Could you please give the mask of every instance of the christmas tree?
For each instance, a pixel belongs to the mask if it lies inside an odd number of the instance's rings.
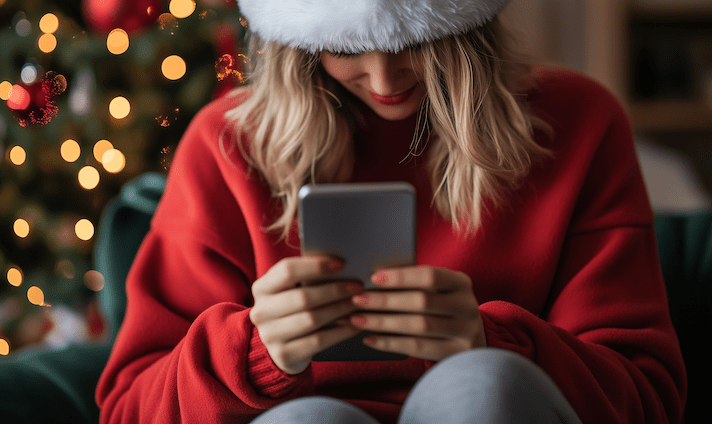
[[[58,344],[102,337],[101,321],[95,306],[96,292],[102,289],[102,276],[92,269],[92,253],[95,229],[105,206],[125,182],[146,171],[168,172],[173,151],[191,118],[204,105],[241,82],[239,53],[245,22],[240,17],[233,0],[55,0],[0,0],[0,223],[0,356],[37,343]]]

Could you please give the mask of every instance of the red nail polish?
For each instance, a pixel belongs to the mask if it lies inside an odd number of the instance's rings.
[[[342,270],[344,266],[343,262],[333,260],[328,262],[327,266],[328,270],[332,272],[336,272]]]
[[[360,306],[364,306],[368,304],[368,297],[365,295],[358,295],[352,297],[352,302],[356,305]]]
[[[368,336],[363,339],[363,342],[367,345],[375,345],[377,341],[375,336]]]
[[[355,326],[360,327],[364,326],[367,322],[366,318],[362,316],[358,315],[355,315],[350,317],[351,323]]]
[[[372,282],[375,284],[381,285],[385,285],[387,283],[388,279],[386,274],[382,272],[378,272],[372,275]]]

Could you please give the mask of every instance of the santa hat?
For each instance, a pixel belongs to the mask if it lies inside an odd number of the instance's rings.
[[[249,29],[263,39],[303,49],[311,53],[326,50],[334,52],[357,53],[373,50],[396,52],[408,46],[430,41],[447,36],[462,33],[486,23],[503,10],[509,0],[238,0],[239,10],[249,23]]]

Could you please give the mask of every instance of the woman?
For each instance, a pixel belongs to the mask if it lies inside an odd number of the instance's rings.
[[[252,84],[204,108],[189,128],[176,153],[166,192],[127,281],[128,311],[97,392],[104,422],[256,422],[526,422],[679,422],[684,404],[686,373],[669,315],[652,226],[653,219],[624,112],[608,92],[587,78],[563,69],[527,67],[508,54],[507,39],[496,17],[507,0],[380,1],[376,0],[239,0],[252,32]],[[301,257],[295,216],[297,192],[304,183],[391,181],[409,181],[417,189],[417,266],[378,270],[371,279],[387,291],[364,291],[362,285],[340,281],[314,286],[299,283],[329,277],[344,265],[330,257]],[[314,354],[368,329],[375,334],[363,341],[375,349],[406,354],[407,361],[311,362]]]

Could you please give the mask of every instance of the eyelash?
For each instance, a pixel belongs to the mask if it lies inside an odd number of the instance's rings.
[[[353,57],[358,56],[358,53],[333,52],[329,52],[329,53],[332,57],[339,58],[349,58]],[[422,48],[422,43],[417,43],[419,44],[409,45],[404,49],[408,49],[412,51],[416,51]]]
[[[335,52],[329,52],[329,53],[332,57],[339,58],[348,58],[357,56],[358,55],[353,53]]]

